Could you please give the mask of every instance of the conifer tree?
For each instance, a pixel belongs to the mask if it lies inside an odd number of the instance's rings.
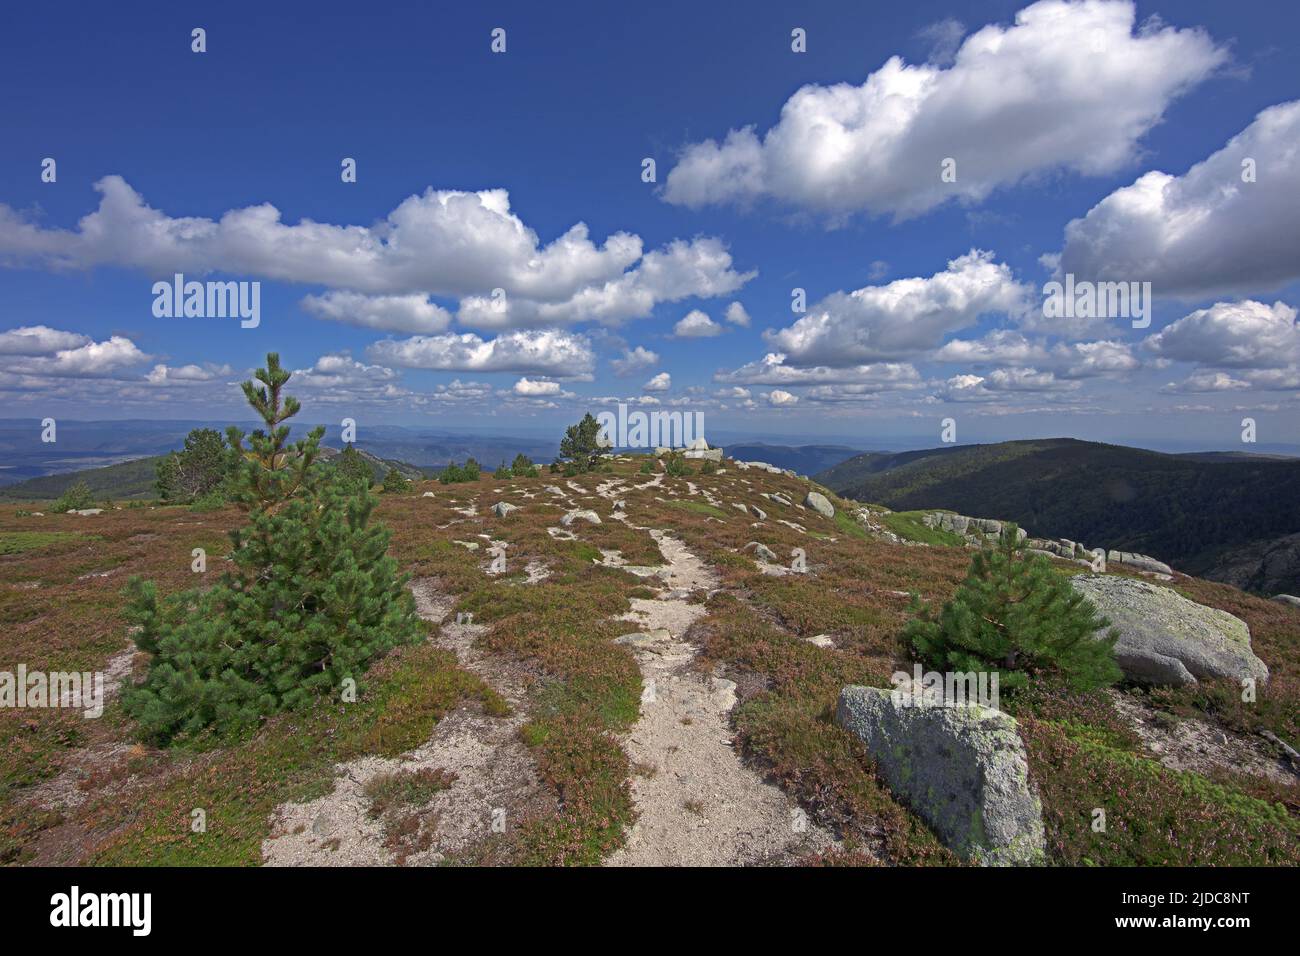
[[[561,441],[559,451],[561,458],[568,459],[577,472],[587,472],[596,470],[601,460],[603,448],[600,442],[601,427],[597,419],[588,412],[580,422],[568,428]]]
[[[209,591],[183,591],[160,599],[153,582],[130,581],[128,617],[141,628],[135,642],[153,657],[145,682],[124,692],[124,707],[151,736],[165,741],[211,728],[221,734],[248,731],[276,711],[303,705],[319,694],[340,694],[348,677],[358,682],[373,660],[394,646],[419,641],[422,630],[395,560],[386,554],[390,532],[369,520],[378,499],[317,460],[323,428],[316,428],[304,439],[290,444],[287,420],[299,411],[299,402],[281,393],[290,376],[273,352],[255,378],[262,384],[244,383],[245,396],[267,426],[246,436],[233,426],[228,432],[229,445],[239,455],[231,496],[248,515],[248,526],[231,532],[233,566]]]
[[[395,468],[390,468],[386,474],[382,486],[383,493],[400,493],[408,490],[411,482],[404,475]]]
[[[369,488],[373,483],[373,473],[367,461],[361,457],[353,445],[349,443],[338,457],[336,467],[344,480],[362,487]]]
[[[913,611],[920,614],[905,627],[904,635],[924,663],[941,671],[998,671],[1000,687],[1011,690],[1023,685],[1037,671],[1058,672],[1073,689],[1085,690],[1114,683],[1122,675],[1114,659],[1115,632],[1102,639],[1093,635],[1110,624],[1043,556],[1023,554],[1016,525],[1004,524],[997,546],[975,553],[965,581],[937,615],[914,599]]]
[[[233,467],[234,457],[220,433],[213,429],[202,428],[193,430],[186,436],[183,449],[165,456],[156,467],[156,489],[161,499],[175,501],[190,501],[221,493]]]

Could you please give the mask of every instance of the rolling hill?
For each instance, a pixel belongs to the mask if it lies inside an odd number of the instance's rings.
[[[1147,553],[1184,571],[1261,593],[1292,592],[1300,588],[1300,459],[1242,453],[1176,455],[1071,439],[1049,439],[951,447],[891,454],[869,452],[822,471],[816,480],[846,497],[903,510],[944,507],[964,514],[1013,520],[1037,535],[1068,538],[1096,546]]]

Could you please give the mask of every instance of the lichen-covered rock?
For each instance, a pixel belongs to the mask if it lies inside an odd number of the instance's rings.
[[[580,509],[567,512],[561,519],[561,523],[566,527],[572,524],[576,520],[584,520],[590,523],[598,525],[602,523],[600,518],[596,512],[588,509]]]
[[[745,546],[745,550],[753,549],[755,556],[761,560],[774,563],[778,560],[777,555],[769,548],[765,545],[759,542],[751,542]]]
[[[492,510],[497,516],[503,518],[508,516],[511,512],[520,510],[518,506],[502,501],[493,505]]]
[[[1082,574],[1072,578],[1072,585],[1095,605],[1100,613],[1111,621],[1110,627],[1118,632],[1115,654],[1117,663],[1128,679],[1150,684],[1189,685],[1203,678],[1254,679],[1261,684],[1268,679],[1268,667],[1253,652],[1248,624],[1229,613],[1193,602],[1169,588],[1127,577]]]
[[[1300,598],[1289,594],[1278,594],[1271,599],[1274,601],[1296,607],[1300,607]]]
[[[946,845],[963,857],[988,865],[1025,865],[1043,861],[1045,841],[1040,802],[1030,786],[1026,756],[1014,717],[976,704],[956,706],[912,704],[885,689],[849,685],[840,692],[836,722],[863,741],[886,785],[925,820]]]
[[[815,491],[809,491],[804,500],[804,505],[809,508],[828,518],[833,518],[835,514],[835,508],[826,497],[820,493]]]

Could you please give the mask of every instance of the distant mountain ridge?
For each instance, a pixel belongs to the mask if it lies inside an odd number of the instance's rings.
[[[805,475],[811,475],[823,471],[848,459],[863,454],[862,450],[835,444],[822,444],[794,446],[759,443],[740,443],[723,446],[727,457],[743,461],[761,461]]]
[[[157,464],[166,456],[153,455],[101,467],[42,476],[0,487],[0,500],[19,501],[39,501],[56,499],[77,481],[85,481],[95,499],[125,500],[134,499],[153,499],[157,494],[155,485]],[[388,470],[395,469],[409,479],[418,480],[429,477],[435,469],[423,469],[403,461],[380,457],[358,447],[358,454],[369,465],[376,484],[381,483]],[[340,449],[322,446],[321,458],[329,460],[340,454]]]
[[[1072,439],[1045,439],[940,448],[894,454],[868,452],[818,473],[815,479],[843,496],[900,510],[943,508],[965,514],[1016,521],[1035,535],[1085,541],[1090,545],[1149,554],[1185,572],[1268,594],[1300,590],[1300,536],[1300,501],[1300,459],[1235,452],[1171,454]]]
[[[12,485],[31,479],[92,470],[165,454],[182,446],[186,435],[194,428],[212,428],[224,435],[229,422],[184,420],[172,421],[58,421],[56,442],[46,443],[41,440],[42,427],[38,419],[0,419],[0,486]],[[492,469],[522,453],[539,462],[550,462],[558,452],[558,439],[462,432],[452,429],[396,426],[361,422],[358,428],[358,446],[385,460],[394,460],[425,469],[442,468],[453,460],[462,462],[470,456]],[[327,424],[325,442],[337,448],[342,445],[338,424]],[[292,425],[291,434],[294,439],[304,437],[314,424]],[[122,471],[92,477],[110,485],[122,478]],[[236,422],[242,430],[251,431],[256,425],[251,422]],[[45,483],[33,487],[45,489]]]

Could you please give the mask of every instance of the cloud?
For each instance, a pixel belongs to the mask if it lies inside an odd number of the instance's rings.
[[[732,268],[733,260],[722,241],[715,238],[696,238],[690,241],[675,240],[662,249],[646,254],[636,268],[611,281],[582,288],[563,301],[543,302],[511,295],[500,301],[480,295],[463,298],[456,316],[462,324],[487,329],[564,324],[592,321],[615,325],[628,320],[648,316],[658,303],[676,302],[689,297],[711,298],[733,293],[755,276],[756,272],[737,273]]]
[[[780,353],[769,353],[761,360],[749,363],[729,372],[719,372],[713,377],[717,382],[769,385],[854,384],[870,386],[880,389],[891,388],[906,388],[920,383],[920,377],[915,367],[908,363],[880,363],[841,367],[814,366],[798,367],[786,364],[786,356]]]
[[[671,387],[671,375],[667,372],[661,372],[653,377],[643,385],[643,390],[649,392],[660,392],[669,390]]]
[[[128,338],[115,335],[98,343],[86,336],[40,326],[19,328],[0,334],[0,353],[12,357],[6,362],[4,371],[18,375],[62,377],[97,377],[113,375],[121,370],[147,361],[149,357]]]
[[[765,396],[770,405],[777,407],[787,406],[795,404],[799,401],[799,397],[787,391],[778,389],[774,389]]]
[[[1145,340],[1144,347],[1163,358],[1221,368],[1242,369],[1268,369],[1283,368],[1300,362],[1300,327],[1296,323],[1297,310],[1279,301],[1270,306],[1253,300],[1235,302],[1218,302],[1208,308],[1197,310],[1171,324]]]
[[[231,366],[224,364],[203,363],[203,365],[191,364],[180,366],[169,366],[165,364],[156,364],[144,378],[149,385],[162,386],[177,384],[182,385],[200,385],[228,379],[235,374]]]
[[[1264,293],[1300,277],[1300,100],[1269,107],[1226,146],[1179,177],[1155,170],[1107,196],[1084,216],[1066,225],[1064,247],[1058,256],[1045,259],[1060,274],[1073,273],[1077,279],[1149,280],[1156,295],[1179,297]],[[1242,162],[1254,160],[1256,182],[1244,182]]]
[[[78,333],[54,329],[46,326],[20,327],[0,333],[0,355],[33,356],[48,355],[57,351],[73,349],[88,344],[92,341],[88,336]]]
[[[732,302],[727,307],[724,314],[725,321],[733,325],[748,328],[751,324],[751,318],[743,305],[739,302]]]
[[[398,367],[455,371],[504,372],[545,375],[560,378],[581,378],[591,375],[595,360],[589,341],[585,337],[558,330],[523,330],[503,334],[488,341],[472,333],[417,336],[399,340],[386,339],[372,344],[366,352],[372,361]]]
[[[409,400],[411,393],[398,384],[400,376],[396,370],[379,365],[368,365],[357,361],[345,352],[320,356],[311,367],[293,371],[292,388],[309,393],[312,404],[324,403],[342,405],[361,403],[379,403]]]
[[[940,391],[940,397],[951,402],[967,402],[990,401],[998,397],[988,389],[982,376],[970,374],[961,374],[950,378],[946,381]]]
[[[1050,353],[1042,343],[1031,341],[1018,331],[999,329],[990,332],[979,340],[952,339],[934,352],[932,358],[936,361],[948,363],[977,365],[982,364],[1026,364],[1045,361]]]
[[[929,357],[938,362],[970,366],[992,365],[1018,367],[1034,366],[1047,369],[1063,379],[1080,379],[1129,372],[1142,366],[1128,344],[1111,340],[1071,343],[1062,342],[1049,348],[1045,341],[1029,339],[1018,331],[999,329],[975,340],[952,339]]]
[[[950,67],[908,64],[895,55],[860,84],[804,85],[783,105],[779,122],[760,137],[752,127],[731,130],[720,144],[712,139],[688,146],[666,180],[663,199],[692,208],[721,203],[744,204],[763,197],[836,217],[862,210],[906,220],[957,197],[971,203],[1029,176],[1062,169],[1093,176],[1111,173],[1136,159],[1139,139],[1159,121],[1171,101],[1205,79],[1227,60],[1227,52],[1199,30],[1179,30],[1150,20],[1134,32],[1135,12],[1132,2],[1044,0],[1017,12],[1013,26],[989,25],[963,40]],[[951,156],[957,162],[956,182],[941,182],[940,161]]]
[[[930,51],[926,62],[939,66],[948,66],[954,61],[962,40],[965,34],[965,26],[954,18],[946,19],[930,24],[918,31],[917,36],[930,45]]]
[[[1141,363],[1133,354],[1128,344],[1111,340],[1068,344],[1062,343],[1053,348],[1051,358],[1057,364],[1058,372],[1063,378],[1079,379],[1130,372],[1140,367]]]
[[[840,367],[906,357],[937,347],[945,335],[974,324],[982,314],[993,312],[1020,314],[1027,307],[1029,288],[1015,281],[1007,265],[994,263],[991,252],[975,250],[948,263],[947,269],[928,278],[909,278],[829,296],[786,329],[765,333],[765,338],[785,355],[788,364]]]
[[[675,324],[672,335],[677,338],[699,338],[714,337],[722,334],[724,328],[714,321],[706,314],[699,310],[693,310]]]
[[[640,346],[630,349],[624,348],[622,357],[610,360],[610,364],[617,376],[626,377],[652,367],[659,362],[659,355],[653,351]]]
[[[984,402],[1004,399],[1014,393],[1059,393],[1076,391],[1081,387],[1077,381],[1062,381],[1053,371],[1023,368],[995,369],[986,375],[960,374],[951,377],[943,383],[938,392],[938,397],[951,402]]]
[[[532,380],[522,377],[514,384],[513,391],[519,395],[533,397],[551,395],[561,395],[562,389],[558,382],[550,381]]]
[[[459,319],[488,328],[595,320],[612,322],[647,316],[658,303],[731,294],[755,274],[735,272],[724,243],[713,237],[678,240],[645,254],[640,236],[617,231],[600,244],[591,241],[586,224],[578,223],[547,244],[512,211],[507,190],[469,192],[431,189],[409,197],[372,226],[336,225],[303,220],[292,226],[281,221],[280,211],[270,203],[226,211],[220,218],[173,217],[151,207],[123,178],[110,174],[96,183],[100,204],[73,229],[43,228],[0,204],[0,265],[34,265],[57,270],[112,266],[139,270],[158,278],[178,272],[200,275],[214,272],[294,283],[314,284],[353,295],[459,297]],[[382,322],[403,323],[393,330],[431,332],[441,316],[409,302],[382,301],[367,308],[359,299],[346,298],[335,304],[319,296],[311,305],[319,315],[388,329]],[[500,310],[491,294],[503,289],[508,307]]]
[[[333,291],[320,296],[308,295],[302,301],[303,308],[316,317],[379,330],[414,333],[435,333],[444,331],[452,322],[450,312],[432,303],[422,294],[370,296],[346,291]]]
[[[1250,389],[1251,383],[1234,378],[1225,372],[1203,370],[1195,373],[1180,383],[1169,383],[1160,390],[1166,393],[1197,393],[1220,392]]]

